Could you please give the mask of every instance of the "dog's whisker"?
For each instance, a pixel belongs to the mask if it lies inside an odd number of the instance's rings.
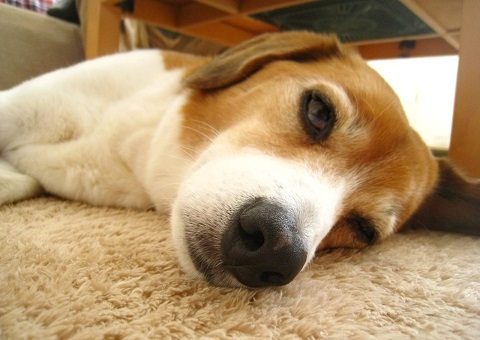
[[[192,131],[195,132],[204,137],[209,141],[213,143],[214,141],[215,140],[208,135],[200,131],[199,130],[192,127],[186,126],[184,126],[184,128]]]
[[[170,154],[164,155],[167,157],[171,159],[173,159],[181,161],[188,165],[189,164],[191,164],[195,158],[194,156],[186,153],[185,154],[190,157],[189,158],[178,156],[179,155]]]
[[[214,127],[210,124],[206,122],[198,120],[192,120],[190,121],[199,124],[199,127],[203,126],[210,131],[215,134],[215,136],[221,135],[220,134],[220,132]]]
[[[178,147],[183,150],[184,153],[192,159],[196,159],[198,156],[203,150],[202,150],[198,148],[186,146],[185,145],[177,144]],[[191,151],[191,153],[187,152],[190,151]]]

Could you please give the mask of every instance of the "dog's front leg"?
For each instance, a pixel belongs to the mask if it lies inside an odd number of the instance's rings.
[[[43,189],[37,180],[30,176],[19,173],[12,165],[0,159],[0,205],[19,201],[37,196],[42,193]]]

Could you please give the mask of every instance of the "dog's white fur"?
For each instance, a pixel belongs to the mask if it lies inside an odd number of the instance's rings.
[[[171,212],[173,237],[183,267],[192,275],[201,276],[218,285],[242,285],[225,267],[221,246],[223,235],[241,207],[260,197],[281,206],[293,219],[303,247],[307,250],[306,267],[318,247],[365,246],[368,242],[357,236],[366,227],[357,221],[357,214],[365,214],[372,223],[379,239],[388,236],[403,224],[432,189],[437,177],[437,165],[418,136],[409,128],[398,101],[389,87],[356,56],[342,50],[334,39],[303,33],[292,33],[283,37],[265,36],[213,60],[173,56],[157,51],[140,51],[101,58],[47,74],[0,93],[0,205],[33,197],[44,191],[66,198],[98,205],[145,209],[154,208],[160,212]],[[337,120],[334,136],[328,147],[311,142],[299,126],[299,99],[305,91],[312,88],[321,91],[336,108]],[[290,44],[309,56],[320,52],[318,64],[282,62],[282,54],[290,55]],[[272,62],[267,49],[276,50],[278,63]],[[340,57],[323,58],[329,54]]]
[[[155,205],[169,206],[177,190],[172,183],[179,183],[185,167],[174,159],[181,156],[177,151],[175,141],[179,131],[180,117],[177,112],[188,96],[188,92],[180,86],[181,71],[165,71],[161,54],[156,51],[142,51],[128,54],[121,54],[50,73],[8,91],[2,92],[0,98],[0,147],[3,159],[16,168],[22,175],[12,171],[11,165],[2,167],[2,176],[17,176],[16,181],[25,187],[20,191],[17,185],[1,192],[0,203],[12,202],[26,195],[30,196],[38,190],[39,185],[31,185],[36,181],[49,191],[58,195],[99,205],[119,206],[146,209]],[[161,200],[151,200],[161,192]],[[4,179],[1,187],[12,181]]]

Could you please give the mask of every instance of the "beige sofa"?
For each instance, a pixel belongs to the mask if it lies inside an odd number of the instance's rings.
[[[7,89],[23,81],[46,72],[80,62],[84,59],[84,53],[82,40],[79,27],[61,20],[4,4],[0,4],[0,66],[0,90]]]

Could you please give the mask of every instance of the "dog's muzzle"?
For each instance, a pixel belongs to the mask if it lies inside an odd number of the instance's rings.
[[[304,266],[307,256],[307,250],[300,236],[294,214],[276,204],[259,199],[242,208],[223,235],[221,245],[225,263],[225,268],[241,283],[249,287],[279,286],[290,283]]]

